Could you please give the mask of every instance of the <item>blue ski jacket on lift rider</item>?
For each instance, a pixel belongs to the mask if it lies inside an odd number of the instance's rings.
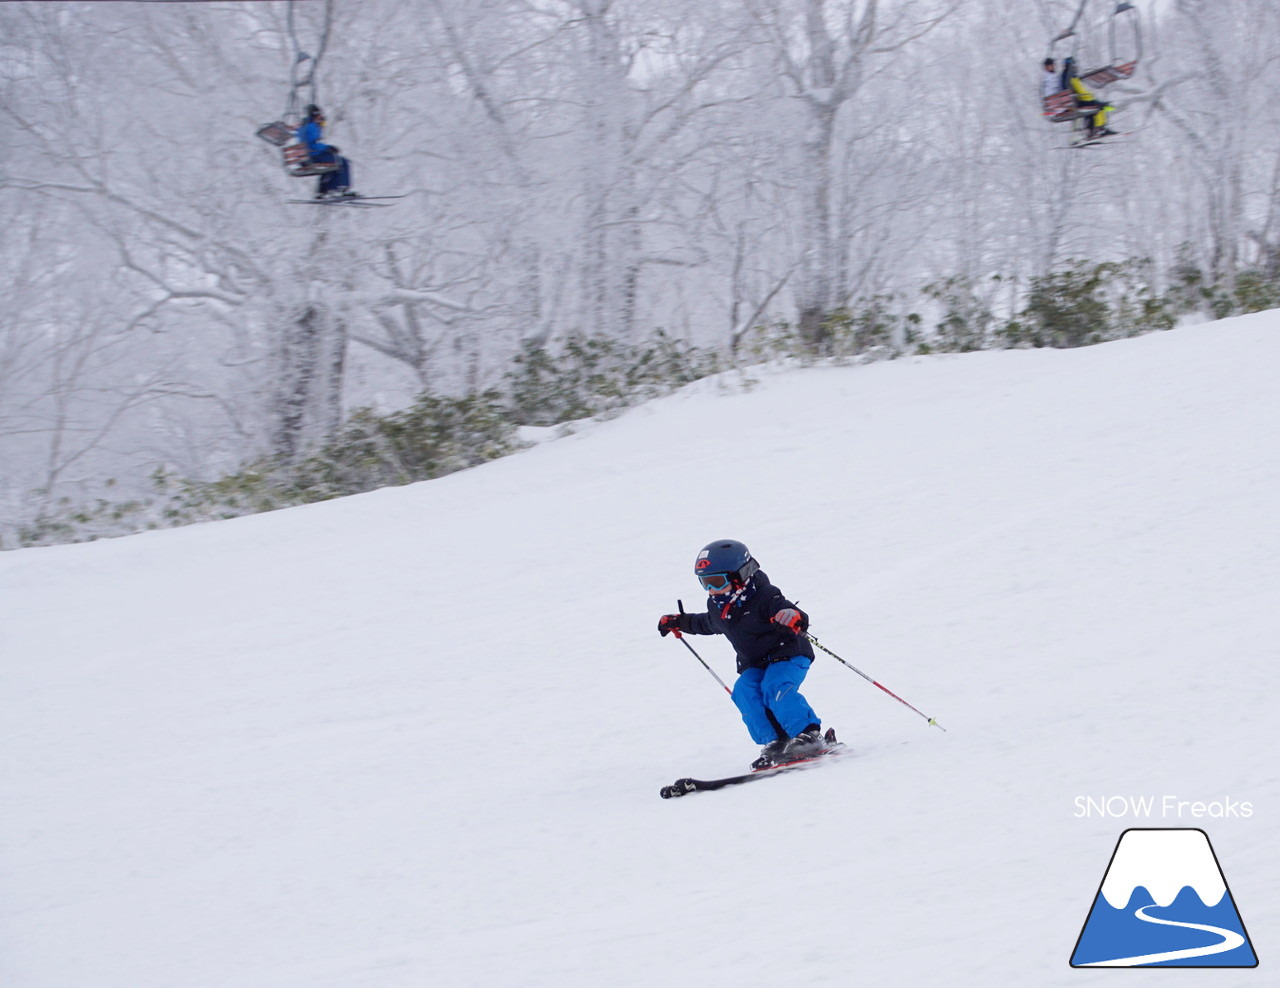
[[[805,634],[809,617],[775,587],[742,542],[720,539],[705,546],[696,557],[694,571],[708,595],[707,612],[666,615],[659,622],[660,635],[675,631],[699,635],[724,634],[736,651],[738,678],[731,693],[753,740],[767,748],[760,760],[767,764],[780,758],[791,741],[794,755],[804,746],[814,744],[820,734],[820,720],[799,690],[815,655]]]

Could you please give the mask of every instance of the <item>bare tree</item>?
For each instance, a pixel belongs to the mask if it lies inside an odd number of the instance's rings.
[[[1248,239],[1250,194],[1268,188],[1274,159],[1253,150],[1263,130],[1276,136],[1276,117],[1269,83],[1277,68],[1274,40],[1278,26],[1277,13],[1271,5],[1256,5],[1233,0],[1211,3],[1200,0],[1177,0],[1170,13],[1166,41],[1177,47],[1180,58],[1166,61],[1181,83],[1188,74],[1191,79],[1160,101],[1160,109],[1178,130],[1190,153],[1178,155],[1194,180],[1201,208],[1195,211],[1203,225],[1200,237],[1193,233],[1188,239],[1204,245],[1204,260],[1211,282],[1232,291]],[[1259,211],[1252,221],[1255,231],[1265,227],[1265,211]]]
[[[814,351],[824,350],[829,332],[827,322],[844,291],[847,272],[841,268],[837,226],[839,213],[835,143],[840,114],[848,106],[857,106],[857,99],[885,56],[896,55],[937,26],[956,6],[914,0],[882,5],[876,0],[803,0],[803,21],[793,13],[795,5],[773,0],[752,0],[750,7],[759,26],[776,53],[778,68],[791,96],[801,105],[805,120],[796,180],[800,187],[803,241],[795,287],[800,337]],[[873,105],[859,108],[868,126],[874,123],[877,112]]]

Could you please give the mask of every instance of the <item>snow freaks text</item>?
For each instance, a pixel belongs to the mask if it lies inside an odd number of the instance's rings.
[[[1252,817],[1254,810],[1252,802],[1236,800],[1229,797],[1207,801],[1182,799],[1173,795],[1153,796],[1114,796],[1075,796],[1073,814],[1074,818],[1123,818],[1204,819],[1247,818]]]

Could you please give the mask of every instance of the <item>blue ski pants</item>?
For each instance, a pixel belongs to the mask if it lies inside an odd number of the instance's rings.
[[[791,659],[772,662],[764,668],[749,668],[742,672],[735,683],[732,695],[752,738],[758,744],[763,745],[779,739],[771,716],[791,738],[811,724],[820,724],[819,719],[799,689],[810,667],[812,660],[801,655]]]
[[[351,184],[351,173],[350,162],[346,158],[328,151],[311,154],[311,160],[320,163],[328,163],[336,161],[340,167],[336,170],[320,175],[317,190],[320,195],[339,188],[349,188]]]

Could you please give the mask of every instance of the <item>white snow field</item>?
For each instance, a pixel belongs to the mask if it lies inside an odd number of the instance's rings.
[[[714,380],[475,470],[336,502],[99,543],[0,553],[0,984],[7,988],[417,988],[424,986],[919,986],[1264,985],[1280,943],[1280,313],[1269,312],[1089,348],[938,356],[871,365],[758,372],[755,386]],[[725,693],[676,640],[655,633],[662,612],[702,605],[691,565],[701,545],[724,536],[745,540],[774,582],[808,611],[820,640],[944,725],[945,734],[821,653],[804,692],[857,756],[732,789],[662,801],[658,788],[686,774],[710,779],[742,771],[756,752]],[[1209,835],[1262,966],[1257,970],[1127,973],[1071,970],[1067,962],[1121,831],[1128,827],[1202,827]],[[724,639],[690,639],[724,678],[734,671]],[[1119,810],[1149,796],[1147,815]]]

